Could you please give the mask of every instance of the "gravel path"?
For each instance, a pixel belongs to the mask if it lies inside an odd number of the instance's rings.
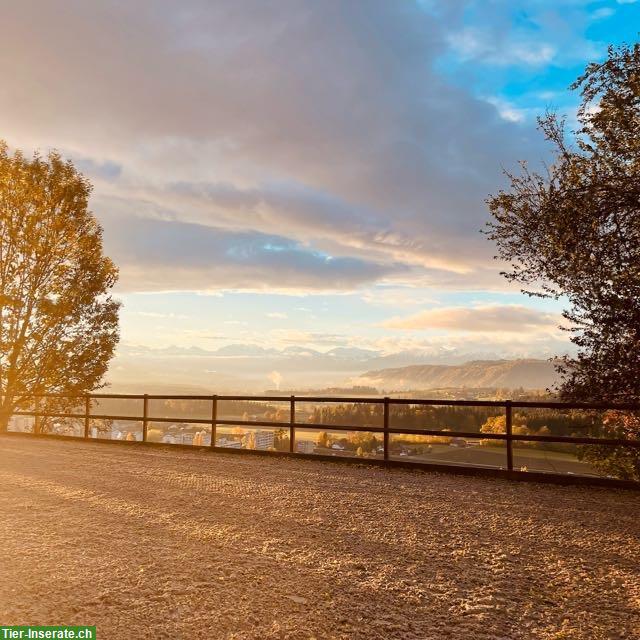
[[[622,490],[515,483],[500,480],[295,460],[91,443],[35,440],[0,436],[0,624],[96,624],[99,639],[175,638],[250,639],[301,638],[461,640],[502,639],[640,639],[640,493]]]

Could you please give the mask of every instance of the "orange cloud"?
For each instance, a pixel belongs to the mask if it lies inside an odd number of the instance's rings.
[[[452,307],[431,309],[403,318],[397,317],[384,322],[382,326],[393,329],[414,330],[443,329],[450,331],[473,332],[517,332],[537,330],[550,330],[556,328],[561,321],[561,317],[555,314],[548,313],[529,308],[522,305],[488,305],[473,307]]]

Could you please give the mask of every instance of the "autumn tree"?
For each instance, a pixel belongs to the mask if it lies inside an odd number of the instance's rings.
[[[0,142],[0,429],[5,431],[12,412],[31,405],[33,393],[83,394],[99,388],[118,340],[118,304],[109,293],[117,279],[117,270],[112,261],[102,254],[102,228],[88,209],[88,200],[91,190],[90,182],[56,152],[27,158],[20,152],[10,153],[5,143]],[[49,399],[40,404],[42,409],[63,410],[64,401]]]
[[[317,437],[316,443],[318,447],[323,448],[328,448],[330,445],[330,439],[327,433],[328,432],[320,432]]]
[[[519,175],[509,173],[510,188],[489,198],[488,204],[493,217],[488,234],[497,243],[499,256],[510,265],[504,275],[510,280],[521,284],[528,295],[568,300],[569,305],[563,314],[578,354],[559,360],[558,367],[561,375],[560,394],[566,400],[640,403],[640,44],[609,49],[606,61],[589,65],[571,88],[580,91],[581,101],[577,116],[579,124],[570,141],[565,134],[563,120],[551,112],[539,120],[542,131],[555,150],[555,161],[542,173],[531,171],[524,162]],[[599,454],[593,462],[616,474],[616,465],[608,465],[605,454]],[[633,428],[626,430],[631,435],[640,436],[640,421],[636,417]]]
[[[364,450],[362,451],[368,453],[376,451],[379,444],[379,442],[373,433],[365,432],[350,432],[348,440],[354,447]]]
[[[274,433],[274,448],[279,451],[288,451],[290,446],[289,433],[285,429],[279,428]]]
[[[506,415],[489,416],[486,421],[480,428],[480,433],[502,434],[506,433]],[[512,433],[520,435],[524,435],[528,433],[526,418],[516,413],[513,420]],[[505,440],[499,439],[491,439],[485,438],[480,441],[483,446],[505,446]]]
[[[256,449],[256,437],[254,431],[250,431],[243,437],[243,444],[246,449],[250,449],[252,450]]]

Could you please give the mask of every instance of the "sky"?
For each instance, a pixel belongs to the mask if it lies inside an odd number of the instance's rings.
[[[480,232],[489,218],[484,199],[506,185],[502,172],[524,159],[537,168],[551,156],[536,126],[536,116],[552,108],[574,122],[578,96],[567,88],[589,62],[603,59],[608,45],[636,41],[640,27],[640,3],[632,0],[565,1],[295,0],[33,2],[0,2],[0,60],[0,135],[13,147],[27,150],[57,148],[94,182],[91,208],[104,227],[105,251],[121,269],[116,295],[122,302],[120,355],[111,372],[125,371],[132,353],[235,354],[233,344],[283,351],[394,354],[424,362],[481,357],[547,357],[568,350],[567,335],[557,328],[563,303],[526,297],[501,277],[494,246]]]

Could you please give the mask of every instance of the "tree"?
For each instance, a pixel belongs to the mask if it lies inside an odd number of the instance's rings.
[[[320,432],[318,435],[316,442],[317,446],[321,448],[328,448],[330,445],[330,439],[327,433],[328,432]]]
[[[353,447],[361,449],[367,453],[375,452],[379,443],[374,434],[367,432],[350,432],[348,440]]]
[[[288,451],[290,447],[289,441],[289,436],[288,432],[284,429],[280,428],[274,432],[274,446],[275,450],[282,451]]]
[[[33,403],[30,394],[52,393],[80,395],[99,388],[118,340],[118,304],[109,294],[117,279],[117,268],[102,252],[102,229],[87,207],[91,188],[89,181],[55,151],[43,157],[36,153],[30,160],[19,151],[11,155],[5,143],[0,142],[0,429],[5,431],[12,413]],[[40,409],[52,411],[61,411],[71,402],[50,398],[42,401]]]
[[[164,438],[164,433],[161,429],[157,428],[150,428],[147,433],[147,442],[162,442],[163,436]]]
[[[589,65],[571,88],[580,92],[582,98],[578,113],[579,128],[574,133],[574,144],[567,143],[563,120],[551,112],[539,120],[540,129],[555,148],[555,160],[543,175],[532,171],[523,162],[521,175],[507,174],[511,188],[489,198],[487,202],[493,218],[487,234],[497,243],[499,256],[510,264],[506,278],[523,285],[523,292],[535,296],[567,299],[570,304],[563,314],[577,349],[577,356],[558,359],[558,369],[561,375],[560,396],[567,400],[640,403],[640,47],[638,43],[632,46],[610,47],[605,62]],[[590,462],[617,473],[605,460],[607,448],[599,447]],[[635,437],[640,436],[640,418],[632,416],[625,431]],[[618,470],[628,475],[629,464]]]
[[[506,415],[489,416],[484,424],[480,428],[481,433],[506,434]],[[522,435],[527,434],[528,430],[525,416],[516,415],[514,417],[512,427],[512,433]],[[486,438],[479,441],[484,446],[505,446],[505,440],[499,439],[490,439]]]
[[[256,437],[254,431],[250,431],[243,437],[243,443],[245,448],[253,450],[256,449]]]

